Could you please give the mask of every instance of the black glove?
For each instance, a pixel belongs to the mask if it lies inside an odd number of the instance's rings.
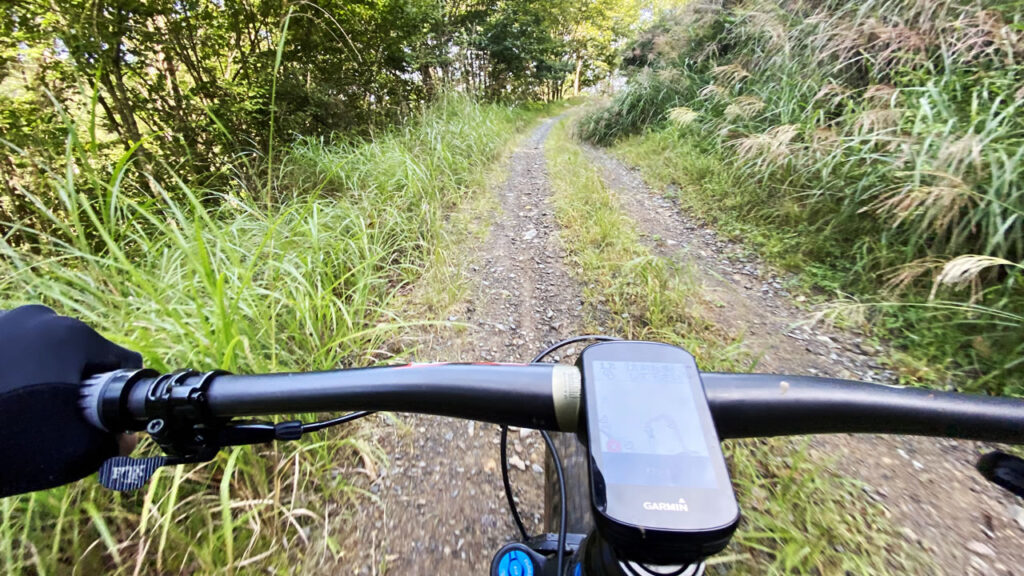
[[[36,305],[22,307],[0,314],[0,497],[58,486],[95,473],[104,460],[118,453],[117,437],[88,424],[79,407],[79,395],[83,380],[92,375],[121,368],[141,368],[141,356],[110,342],[79,320],[58,315],[47,307]]]

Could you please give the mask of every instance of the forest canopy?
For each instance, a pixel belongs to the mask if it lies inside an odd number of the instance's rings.
[[[577,0],[560,4],[535,0],[386,0],[295,2],[279,0],[111,0],[69,0],[57,3],[34,0],[16,0],[4,7],[0,33],[0,137],[12,151],[0,160],[0,182],[8,199],[0,210],[3,221],[17,220],[10,194],[39,187],[42,168],[65,155],[70,122],[82,128],[76,135],[96,155],[114,158],[130,150],[145,172],[185,179],[212,176],[228,168],[230,156],[241,150],[266,151],[274,140],[362,135],[400,120],[442,91],[461,91],[487,99],[514,102],[555,99],[597,83],[614,68],[619,40],[629,34],[641,11],[634,0]]]

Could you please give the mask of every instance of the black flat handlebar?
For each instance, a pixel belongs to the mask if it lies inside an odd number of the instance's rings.
[[[359,369],[329,372],[280,374],[261,376],[232,375],[217,378],[209,387],[209,409],[214,416],[228,417],[349,410],[412,412],[463,418],[530,428],[559,429],[556,404],[553,399],[553,381],[557,375],[553,365],[503,365],[439,364]],[[578,373],[567,365],[558,370],[563,374],[576,374],[578,399]],[[566,422],[564,426],[576,426],[574,422]],[[343,373],[343,384],[338,378]]]
[[[355,369],[310,373],[255,375],[188,374],[159,376],[152,373],[120,378],[121,386],[97,384],[92,397],[97,414],[86,414],[110,431],[141,430],[155,418],[169,418],[175,414],[220,419],[250,416],[355,410],[427,413],[509,425],[576,432],[580,401],[579,371],[566,365],[435,364]],[[757,374],[702,373],[702,379],[719,436],[723,439],[830,433],[870,433],[933,436],[1024,444],[1024,400],[894,387],[827,378]]]
[[[737,438],[832,433],[873,433],[930,436],[1024,444],[1024,400],[953,393],[913,388],[905,388],[826,378],[756,374],[703,373],[702,377],[717,430],[721,438]]]

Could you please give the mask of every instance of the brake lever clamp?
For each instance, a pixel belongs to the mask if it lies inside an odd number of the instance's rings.
[[[211,379],[227,372],[213,371],[201,374],[190,369],[157,377],[146,392],[145,409],[149,419],[145,430],[167,455],[194,461],[206,461],[212,458],[221,447],[216,441],[229,420],[212,417],[208,408],[206,392]]]
[[[213,377],[226,373],[217,371],[201,374],[195,371],[187,370],[155,377],[146,391],[145,408],[148,419],[145,430],[166,455],[143,458],[120,456],[107,459],[99,470],[99,481],[106,488],[118,491],[132,491],[143,487],[161,466],[211,461],[221,447],[218,441],[228,421],[211,417],[206,402],[206,388]]]
[[[216,418],[209,411],[206,392],[211,379],[226,372],[217,371],[204,373],[187,370],[155,377],[146,392],[145,409],[149,418],[145,430],[166,455],[143,458],[121,456],[108,459],[99,469],[99,479],[102,485],[115,491],[134,491],[145,485],[159,467],[170,465],[205,462],[213,459],[220,449],[229,446],[266,443],[277,440],[298,440],[303,434],[303,422],[289,421],[277,423],[252,421],[232,423],[230,419]]]

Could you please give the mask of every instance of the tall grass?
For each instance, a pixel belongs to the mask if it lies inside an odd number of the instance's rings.
[[[48,182],[60,205],[35,201],[37,227],[6,222],[0,245],[0,309],[38,301],[85,320],[118,343],[142,352],[147,365],[160,370],[188,367],[241,372],[326,369],[372,363],[385,356],[380,350],[406,321],[391,305],[395,293],[418,276],[439,245],[444,216],[472,193],[481,173],[523,121],[523,114],[450,96],[405,126],[373,138],[339,144],[305,141],[277,153],[270,182],[249,175],[269,173],[258,158],[239,159],[236,181],[225,189],[202,189],[181,185],[168,189],[150,181],[155,197],[122,188],[134,164],[128,155],[106,172],[90,163],[88,147],[78,144],[75,126],[70,132],[65,166],[50,166]],[[364,460],[381,457],[359,434],[334,433],[315,441],[231,450],[208,464],[160,470],[145,491],[124,495],[107,492],[88,479],[71,486],[3,500],[0,533],[0,569],[4,574],[222,572],[263,570],[287,572],[331,567],[342,552],[336,534],[354,499],[363,497],[350,481]]]
[[[879,506],[865,499],[857,482],[834,475],[799,442],[784,440],[727,442],[726,451],[744,518],[729,550],[711,561],[719,573],[742,574],[889,574],[928,573],[920,559],[907,549]],[[624,212],[605,185],[596,167],[589,163],[561,125],[552,131],[546,150],[560,232],[584,286],[588,329],[629,337],[675,343],[693,352],[703,370],[740,371],[750,367],[735,341],[702,316],[703,294],[693,272],[654,254],[638,240],[637,226]]]
[[[1017,263],[1024,261],[1024,41],[1019,4],[995,2],[984,6],[952,0],[881,0],[814,3],[760,0],[727,7],[712,3],[693,3],[668,14],[647,35],[648,63],[608,105],[581,121],[581,132],[592,141],[606,143],[648,130],[646,135],[622,145],[623,152],[658,174],[662,182],[680,185],[684,201],[736,233],[753,237],[783,264],[803,271],[818,286],[874,301],[893,303],[897,297],[920,306],[883,307],[874,320],[925,357],[963,369],[990,391],[1012,391],[1014,372],[1024,356],[1024,323],[994,321],[974,308],[979,305],[1019,316],[1024,307],[1020,267],[997,264],[976,273],[968,304],[957,307],[929,305],[929,297],[951,302],[962,298],[950,288],[931,290],[944,263],[968,254]]]

